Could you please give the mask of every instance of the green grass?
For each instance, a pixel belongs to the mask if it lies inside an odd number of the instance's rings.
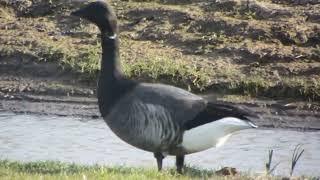
[[[238,175],[226,177],[217,175],[213,171],[205,170],[201,170],[194,168],[186,168],[186,172],[182,175],[177,174],[174,169],[170,169],[159,172],[155,169],[136,168],[122,167],[110,167],[94,165],[95,166],[88,166],[72,164],[57,162],[50,161],[38,162],[32,162],[24,163],[4,160],[0,160],[0,179],[11,179],[15,180],[26,179],[127,179],[131,180],[136,179],[160,179],[164,180],[169,179],[236,179],[251,179],[253,178],[245,175]]]
[[[23,162],[4,160],[0,160],[0,179],[21,180],[25,180],[44,179],[48,180],[63,179],[109,179],[140,180],[159,179],[163,180],[176,179],[182,180],[197,179],[208,179],[239,180],[237,179],[246,180],[258,179],[263,180],[272,180],[283,179],[284,177],[261,174],[238,173],[234,175],[222,175],[220,169],[219,171],[209,170],[202,170],[198,168],[190,167],[185,167],[183,175],[177,174],[176,169],[165,169],[159,173],[156,169],[144,168],[139,168],[137,167],[133,168],[122,166],[114,166],[112,167],[96,165],[80,165],[72,163],[64,163],[56,161]],[[299,179],[314,180],[317,178],[309,177],[292,177]]]
[[[191,90],[192,89],[201,90],[205,89],[205,87],[209,85],[210,81],[210,73],[211,69],[203,67],[198,67],[194,64],[191,64],[187,62],[180,60],[173,61],[173,60],[161,57],[156,57],[152,59],[140,60],[136,61],[130,64],[122,63],[124,72],[129,78],[138,78],[155,82],[161,81],[167,83],[172,84],[186,88]]]
[[[143,179],[200,179],[243,179],[241,180],[250,179],[258,179],[262,180],[266,179],[270,180],[277,179],[289,179],[288,177],[274,176],[272,175],[274,171],[281,162],[273,162],[273,154],[274,150],[268,150],[268,158],[265,164],[265,173],[261,174],[245,173],[239,172],[234,168],[223,168],[217,171],[197,168],[188,166],[184,167],[183,174],[178,174],[175,169],[165,169],[159,173],[156,169],[144,168],[140,168],[136,167],[132,168],[123,166],[115,166],[111,167],[98,165],[80,165],[72,163],[64,163],[57,161],[18,162],[18,161],[0,160],[0,179],[50,179],[124,179]],[[304,151],[302,144],[297,144],[293,151],[290,172],[290,178],[312,180],[318,179],[315,177],[304,177],[306,176],[296,177],[292,176],[294,172],[296,164],[297,164]]]
[[[275,97],[279,98],[284,97],[298,97],[312,101],[320,99],[320,79],[297,78],[292,77],[288,78],[285,77],[277,81],[268,80],[263,74],[249,75],[245,75],[233,65],[221,62],[223,67],[219,68],[202,65],[196,62],[190,60],[188,61],[163,54],[158,55],[157,52],[149,51],[151,52],[143,52],[144,56],[139,56],[134,59],[126,52],[121,52],[121,63],[123,71],[127,77],[149,82],[161,82],[170,84],[194,91],[204,91],[212,89],[220,92],[241,94],[259,97],[257,96]],[[45,39],[35,39],[30,42],[25,40],[25,46],[1,45],[0,54],[7,56],[14,56],[21,55],[33,57],[37,62],[55,62],[64,70],[80,74],[82,79],[90,80],[96,80],[100,67],[101,50],[99,41],[94,42],[94,45],[88,45],[74,46],[67,40],[63,40],[56,42]],[[131,40],[123,39],[122,45],[124,49],[132,44]],[[214,88],[216,84],[220,88]],[[221,78],[224,83],[221,83]]]

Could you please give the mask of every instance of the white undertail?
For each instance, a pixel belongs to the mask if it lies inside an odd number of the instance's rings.
[[[227,117],[219,120],[196,127],[186,131],[183,136],[183,141],[181,144],[184,149],[189,153],[193,153],[205,150],[212,147],[219,147],[223,145],[234,132],[245,129],[255,128],[256,126],[249,122],[236,118],[231,117]]]

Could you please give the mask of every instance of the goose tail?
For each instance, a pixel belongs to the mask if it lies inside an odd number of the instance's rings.
[[[227,117],[219,120],[208,123],[189,130],[185,131],[183,136],[183,140],[181,144],[185,150],[187,154],[189,153],[193,153],[201,151],[208,149],[212,147],[219,147],[223,145],[231,136],[235,132],[246,129],[256,128],[259,127],[250,121],[238,119],[233,117]]]

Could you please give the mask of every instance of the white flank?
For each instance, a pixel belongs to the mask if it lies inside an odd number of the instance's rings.
[[[215,147],[219,147],[223,145],[224,145],[224,144],[229,138],[232,134],[227,134],[229,135],[226,135],[221,138],[219,138],[215,146]]]
[[[188,152],[186,153],[192,153],[202,151],[212,147],[219,147],[223,145],[228,139],[232,134],[233,132],[245,129],[253,128],[251,124],[245,121],[241,120],[237,118],[228,117],[222,119],[193,128],[185,132],[183,136],[183,141],[181,144],[183,148]]]

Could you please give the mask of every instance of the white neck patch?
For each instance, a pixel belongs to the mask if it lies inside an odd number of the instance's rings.
[[[114,35],[107,37],[110,39],[116,39],[117,38],[117,34],[114,34]]]

